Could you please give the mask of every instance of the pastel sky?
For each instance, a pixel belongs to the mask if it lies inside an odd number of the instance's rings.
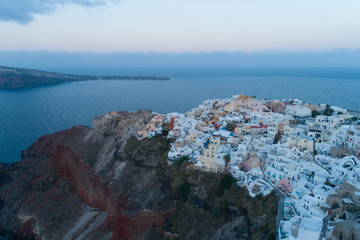
[[[117,52],[186,52],[209,51],[242,51],[246,52],[282,49],[289,51],[306,51],[340,49],[360,49],[360,0],[241,0],[78,0],[2,0],[0,6],[0,51],[35,50],[106,53]]]

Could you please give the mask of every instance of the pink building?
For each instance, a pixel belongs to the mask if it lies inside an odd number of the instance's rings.
[[[282,179],[277,183],[275,187],[281,191],[282,193],[286,194],[293,191],[294,188],[293,187],[289,181],[286,179],[284,178]]]
[[[150,122],[145,125],[143,129],[137,132],[137,138],[139,139],[143,139],[151,135],[148,134],[154,133],[161,127],[165,117],[162,115],[155,115],[151,120]]]
[[[251,170],[250,166],[245,162],[240,162],[242,163],[238,164],[238,166],[240,169],[241,170],[247,172]]]
[[[272,100],[271,102],[267,102],[265,105],[273,112],[282,113],[284,113],[284,111],[286,107],[285,103],[284,103],[280,101],[276,101]]]

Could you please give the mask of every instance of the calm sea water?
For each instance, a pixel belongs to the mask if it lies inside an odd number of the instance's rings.
[[[215,98],[228,98],[235,94],[243,93],[252,96],[271,99],[298,98],[313,103],[326,103],[354,110],[360,111],[360,69],[338,69],[331,69],[44,69],[67,73],[82,74],[93,74],[152,75],[173,77],[170,81],[97,81],[75,82],[51,86],[17,90],[0,90],[0,161],[9,163],[20,160],[21,151],[28,147],[41,136],[69,128],[74,125],[83,125],[92,126],[92,120],[95,116],[115,110],[123,110],[134,111],[140,109],[149,109],[160,113],[175,112],[185,112],[196,106],[204,100]]]

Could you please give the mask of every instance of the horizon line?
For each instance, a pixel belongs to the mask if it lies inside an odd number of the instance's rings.
[[[335,49],[321,50],[298,50],[276,49],[271,49],[255,51],[231,50],[225,50],[203,51],[184,51],[180,52],[174,51],[124,51],[102,52],[80,51],[58,50],[48,50],[44,49],[32,50],[27,49],[11,50],[0,50],[0,53],[5,53],[28,52],[33,52],[40,53],[44,52],[59,53],[66,53],[89,54],[198,54],[221,53],[237,53],[245,54],[268,53],[315,53],[338,52],[360,52],[360,48],[351,49],[349,48],[333,48]]]

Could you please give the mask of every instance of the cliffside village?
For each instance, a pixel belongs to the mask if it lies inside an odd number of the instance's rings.
[[[191,167],[204,171],[221,172],[228,171],[237,180],[237,185],[247,187],[250,196],[266,195],[275,190],[282,195],[279,209],[278,233],[279,239],[360,239],[360,114],[337,107],[326,105],[315,105],[306,103],[297,99],[283,100],[261,100],[243,95],[237,95],[229,99],[206,100],[196,108],[184,114],[180,113],[158,114],[137,135],[138,139],[154,136],[162,132],[164,127],[169,130],[168,137],[176,139],[168,155],[168,160],[172,162],[186,156],[192,163]]]

